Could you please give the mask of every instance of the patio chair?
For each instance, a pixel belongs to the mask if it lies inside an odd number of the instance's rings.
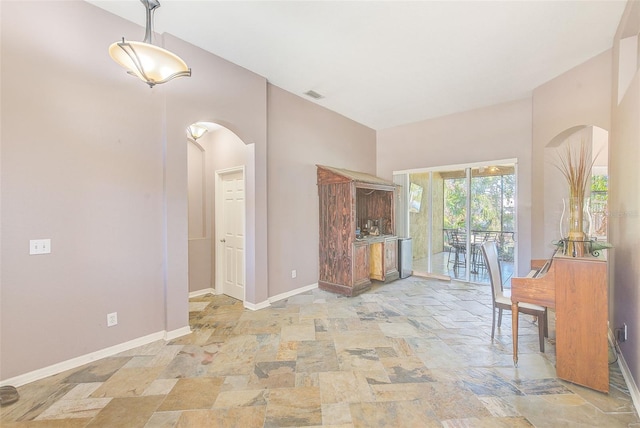
[[[453,248],[454,252],[454,270],[457,270],[458,267],[466,267],[466,233],[461,231],[453,230],[449,232],[451,232],[451,239],[450,244]]]
[[[487,240],[488,235],[486,232],[478,231],[474,231],[471,237],[471,254],[472,258],[471,262],[471,273],[477,274],[486,269],[486,265],[480,248],[483,243]]]

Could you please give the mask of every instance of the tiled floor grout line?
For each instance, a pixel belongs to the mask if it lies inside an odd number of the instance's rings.
[[[611,393],[604,394],[559,380],[555,374],[555,345],[548,339],[544,355],[537,351],[537,327],[528,319],[522,318],[520,333],[521,352],[519,368],[512,367],[510,323],[504,321],[491,344],[491,305],[489,286],[412,278],[376,285],[369,292],[350,298],[316,290],[297,295],[259,311],[245,310],[240,302],[224,295],[208,295],[190,299],[190,322],[193,333],[167,343],[159,341],[20,387],[21,400],[1,409],[1,426],[83,427],[248,427],[321,426],[343,427],[474,426],[555,427],[559,419],[568,426],[640,427],[638,418],[616,364],[611,366]]]

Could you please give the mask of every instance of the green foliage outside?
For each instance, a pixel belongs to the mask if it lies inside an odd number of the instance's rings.
[[[494,231],[513,232],[515,224],[515,175],[472,177],[471,182],[471,230],[480,231]],[[465,228],[466,206],[466,193],[465,178],[444,180],[444,229],[458,229]]]
[[[592,175],[591,192],[591,196],[592,202],[599,202],[603,203],[607,201],[608,181],[608,176],[604,175]]]
[[[515,213],[515,175],[472,177],[471,184],[471,230],[484,231],[494,231],[513,232],[515,225],[514,217]],[[464,229],[466,213],[466,179],[462,178],[444,179],[444,229]],[[592,205],[607,203],[608,177],[604,175],[594,175],[592,179],[591,198]]]
[[[604,175],[592,175],[590,200],[591,228],[591,234],[600,239],[605,238],[607,234],[607,219],[608,211],[607,207],[608,189],[608,176]]]
[[[463,178],[459,179],[448,179],[444,180],[444,229],[459,229],[464,228],[466,213],[466,194],[465,185],[466,179]]]

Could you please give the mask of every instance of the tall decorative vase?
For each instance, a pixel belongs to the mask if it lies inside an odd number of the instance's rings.
[[[564,243],[564,251],[566,255],[571,255],[575,257],[580,257],[584,256],[585,252],[589,252],[588,246],[590,237],[591,219],[589,209],[589,198],[571,197],[563,199],[563,211],[560,224],[560,230]]]

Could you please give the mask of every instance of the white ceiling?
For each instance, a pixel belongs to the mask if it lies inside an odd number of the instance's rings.
[[[267,78],[272,84],[311,100],[303,94],[311,89],[325,96],[316,103],[374,129],[381,129],[530,96],[533,89],[612,46],[613,37],[625,6],[626,0],[521,1],[211,1],[161,0],[161,7],[155,12],[155,31],[167,32]],[[145,26],[145,9],[139,0],[88,1],[123,18]],[[139,35],[114,34],[114,40],[124,36],[132,40],[142,40],[145,32],[142,28]]]

